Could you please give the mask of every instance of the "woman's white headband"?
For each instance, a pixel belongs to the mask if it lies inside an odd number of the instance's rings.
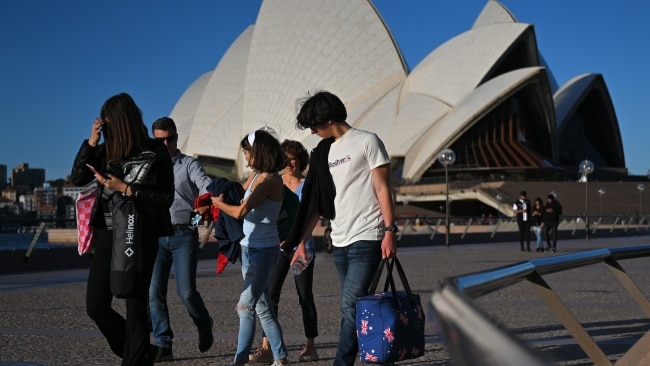
[[[255,139],[255,132],[257,131],[252,131],[254,132],[249,133],[247,137],[248,142],[251,147],[253,146]]]

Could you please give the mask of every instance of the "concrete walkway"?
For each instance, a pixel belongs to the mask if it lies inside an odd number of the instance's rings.
[[[84,312],[87,269],[0,275],[0,365],[117,365],[121,361],[111,353],[105,340]],[[595,265],[572,271],[552,274],[546,279],[613,362],[623,354],[650,328],[650,321],[635,304],[605,266]],[[603,248],[648,244],[650,236],[562,241],[558,243],[558,254],[520,252],[518,243],[463,244],[455,246],[403,247],[398,252],[413,291],[420,294],[426,304],[441,279],[512,264],[540,257]],[[174,281],[170,282],[170,315],[175,335],[173,348],[176,361],[167,365],[222,365],[232,361],[236,345],[238,319],[234,309],[240,292],[241,276],[239,265],[229,265],[221,275],[214,274],[215,260],[200,260],[198,274],[198,287],[215,321],[215,345],[206,354],[198,353],[197,334],[191,321],[175,292]],[[476,303],[497,321],[559,365],[587,365],[591,363],[551,313],[542,303],[528,284],[521,283],[478,299]],[[316,339],[321,360],[311,365],[331,365],[335,352],[340,321],[339,309],[339,286],[331,255],[321,251],[316,258],[315,294],[318,311],[320,336]],[[292,280],[288,277],[280,306],[280,319],[291,362],[296,363],[304,339],[297,297]],[[449,365],[454,364],[445,350],[442,337],[435,333],[433,320],[429,314],[426,331],[427,341],[425,357],[400,363],[406,365]],[[650,294],[650,257],[622,261],[622,266],[646,294]],[[123,301],[115,300],[115,306],[123,312]]]

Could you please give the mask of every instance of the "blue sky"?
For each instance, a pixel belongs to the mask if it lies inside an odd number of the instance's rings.
[[[88,137],[91,124],[105,99],[119,92],[129,92],[143,111],[145,122],[148,126],[158,117],[168,115],[186,88],[203,73],[214,68],[230,45],[247,26],[254,23],[260,6],[261,0],[221,1],[206,0],[176,1],[1,0],[0,6],[0,164],[6,164],[9,170],[24,161],[34,168],[45,168],[47,180],[62,178],[68,175],[74,157],[83,139]],[[617,113],[624,146],[627,166],[632,174],[646,175],[650,165],[645,159],[650,131],[648,91],[650,84],[650,50],[648,46],[650,2],[640,1],[547,0],[541,1],[503,0],[504,4],[519,21],[534,24],[539,48],[560,85],[577,75],[593,72],[603,74]],[[411,69],[439,45],[470,28],[486,2],[481,0],[438,1],[420,0],[375,0],[375,5],[387,24]]]

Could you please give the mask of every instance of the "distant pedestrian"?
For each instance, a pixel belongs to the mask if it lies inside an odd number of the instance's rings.
[[[534,202],[533,207],[531,211],[531,221],[536,238],[536,252],[544,252],[543,241],[543,223],[544,211],[543,202],[541,198],[537,197]]]
[[[530,244],[530,228],[531,219],[530,215],[531,205],[530,200],[527,199],[526,191],[521,190],[519,198],[513,205],[513,212],[517,214],[517,222],[519,231],[520,247],[520,251],[531,251]],[[524,247],[524,240],[526,243],[526,247]]]
[[[562,214],[562,207],[560,203],[556,200],[554,194],[549,194],[547,197],[547,202],[545,205],[545,210],[543,227],[544,229],[544,235],[547,241],[547,250],[551,250],[556,253],[557,243],[557,231],[559,223],[559,218]]]

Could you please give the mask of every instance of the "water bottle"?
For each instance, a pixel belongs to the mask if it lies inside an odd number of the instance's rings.
[[[300,275],[304,269],[306,269],[309,265],[313,259],[313,253],[310,251],[306,251],[307,261],[305,262],[302,257],[298,257],[298,258],[294,264],[290,267],[290,272],[295,276]]]

